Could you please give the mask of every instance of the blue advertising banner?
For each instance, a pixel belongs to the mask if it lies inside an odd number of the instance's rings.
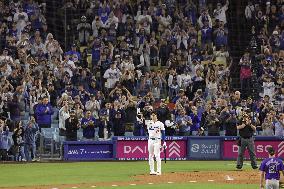
[[[202,159],[206,160],[213,159],[220,159],[221,157],[221,145],[220,138],[218,137],[190,137],[188,141],[188,158],[191,159]]]
[[[112,141],[108,142],[65,142],[64,145],[64,159],[73,161],[76,160],[109,160],[113,159],[113,150],[114,146]]]

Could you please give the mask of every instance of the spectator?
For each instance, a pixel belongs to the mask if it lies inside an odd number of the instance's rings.
[[[225,136],[237,136],[237,131],[238,119],[237,119],[235,111],[231,110],[230,115],[226,120],[225,122],[226,128],[225,127],[226,131]]]
[[[272,117],[271,113],[269,113],[264,120],[264,122],[262,124],[263,136],[274,136],[273,125],[273,115]]]
[[[53,109],[49,102],[47,97],[44,97],[41,104],[39,104],[36,108],[35,112],[37,119],[37,123],[39,127],[39,129],[46,128],[50,128],[51,126],[51,116],[54,112],[53,113]]]
[[[14,142],[14,146],[16,147],[17,151],[17,160],[20,161],[28,161],[26,160],[25,151],[25,142],[24,138],[25,134],[23,126],[21,121],[19,121],[15,123],[16,127],[16,128],[14,132],[12,137]]]
[[[61,133],[58,133],[62,136],[65,136],[66,134],[66,125],[65,127],[66,119],[67,119],[71,116],[70,115],[68,103],[66,100],[65,103],[63,107],[59,110],[59,132]]]
[[[206,118],[206,122],[205,126],[206,125],[208,129],[208,136],[219,136],[220,134],[219,135],[220,129],[220,122],[218,118],[218,114],[216,114],[216,109],[213,109],[213,107],[210,111],[209,115]]]
[[[86,111],[85,115],[82,119],[81,122],[81,126],[83,129],[83,134],[84,140],[88,141],[93,140],[94,140],[95,136],[95,131],[96,121],[92,115],[91,111]]]
[[[124,111],[121,107],[121,105],[118,101],[114,101],[113,108],[110,115],[110,119],[113,127],[114,136],[124,136],[125,134],[125,118],[126,120],[125,109]]]
[[[110,138],[112,134],[111,133],[111,122],[109,120],[109,116],[106,110],[102,110],[104,111],[100,111],[100,115],[98,123],[99,131],[98,130],[99,140],[106,140]]]
[[[275,134],[275,136],[284,136],[284,113],[281,113],[279,116],[274,118]]]
[[[179,136],[190,136],[190,133],[191,129],[192,121],[190,117],[191,116],[186,115],[186,111],[183,109],[181,109],[178,116],[176,118],[176,122],[178,126],[179,130]]]
[[[82,16],[81,18],[81,22],[77,25],[77,29],[79,32],[79,41],[81,45],[86,45],[90,35],[91,35],[91,26],[88,22],[87,24],[87,20],[86,16]]]
[[[9,160],[8,159],[8,141],[9,129],[8,127],[2,119],[0,119],[0,155],[1,159],[0,160],[5,161]]]
[[[66,137],[66,141],[77,141],[77,131],[80,127],[80,123],[78,119],[77,119],[75,115],[75,111],[73,110],[70,111],[70,115],[65,121]],[[84,123],[86,123],[85,121]]]
[[[26,125],[24,131],[25,150],[25,156],[27,161],[37,161],[36,156],[37,158],[36,149],[36,135],[39,129],[39,128],[36,122],[34,117],[30,117],[30,119],[28,123]],[[31,152],[31,156],[30,154]]]

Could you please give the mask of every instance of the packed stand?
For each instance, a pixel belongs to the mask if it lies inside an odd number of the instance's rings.
[[[215,7],[196,2],[168,0],[164,1],[139,1],[139,3],[128,1],[74,1],[66,2],[64,8],[72,11],[76,18],[71,21],[76,39],[65,52],[60,44],[48,30],[44,15],[44,5],[31,0],[26,3],[18,2],[6,4],[0,3],[2,12],[1,31],[1,43],[2,53],[0,57],[1,67],[1,108],[0,147],[2,159],[7,159],[7,152],[14,154],[16,159],[24,161],[36,158],[37,133],[41,133],[46,137],[48,132],[61,140],[73,141],[80,140],[109,140],[113,136],[124,136],[131,131],[134,136],[146,136],[145,120],[149,119],[151,111],[157,111],[160,119],[167,125],[166,134],[183,136],[196,135],[216,136],[220,135],[237,136],[236,126],[244,111],[250,111],[254,120],[259,121],[255,115],[263,115],[259,110],[264,108],[252,99],[241,99],[241,92],[230,89],[230,72],[231,60],[228,52],[226,20],[226,11],[229,6],[228,2],[217,3]],[[283,113],[277,121],[279,129],[276,133],[283,132]]]
[[[248,28],[250,35],[250,42],[248,47],[242,58],[240,60],[240,72],[241,90],[244,95],[244,98],[253,97],[258,108],[253,111],[259,121],[258,126],[264,136],[283,136],[283,132],[284,90],[283,78],[284,68],[284,40],[283,25],[284,5],[282,1],[269,1],[257,2],[249,1],[245,9],[245,14]]]

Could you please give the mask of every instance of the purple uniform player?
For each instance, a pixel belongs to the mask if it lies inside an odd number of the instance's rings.
[[[261,173],[260,186],[261,189],[264,189],[263,180],[264,182],[264,174],[265,176],[266,183],[265,185],[266,187],[264,188],[269,189],[279,189],[280,171],[284,176],[284,168],[282,160],[279,160],[281,159],[275,157],[275,152],[273,148],[271,146],[269,149],[268,147],[269,158],[266,159],[262,161],[260,168]]]

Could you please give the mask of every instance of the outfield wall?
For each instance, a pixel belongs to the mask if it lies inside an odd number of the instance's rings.
[[[64,142],[64,160],[77,161],[108,160],[147,160],[148,158],[147,142],[148,138],[146,137],[114,137],[112,141],[103,141],[91,142],[84,141],[68,142]],[[236,160],[238,153],[238,147],[236,143],[237,137],[184,137],[180,137],[166,137],[167,145],[166,153],[161,149],[161,157],[170,160]],[[267,148],[271,146],[277,151],[276,155],[284,159],[284,144],[283,137],[255,137],[255,145],[256,155],[258,159],[262,159],[268,157],[267,152]],[[249,159],[248,154],[246,150],[246,158]]]

